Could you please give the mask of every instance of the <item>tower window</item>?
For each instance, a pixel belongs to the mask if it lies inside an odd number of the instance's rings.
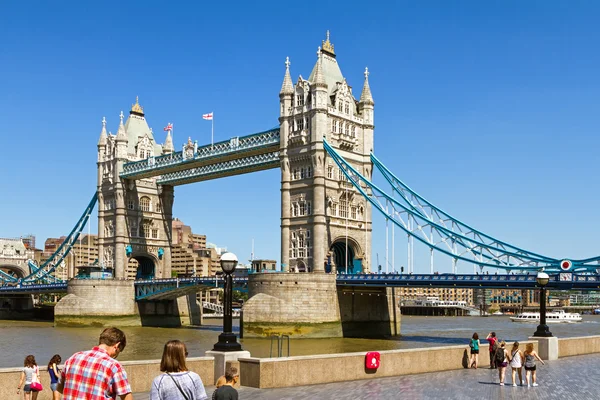
[[[145,196],[140,198],[140,207],[142,211],[147,211],[145,212],[151,211],[151,201],[149,197],[148,197]]]
[[[345,124],[345,135],[347,135],[348,137],[349,133],[349,124]]]
[[[354,139],[356,136],[356,127],[354,126],[352,126],[351,131],[351,135]]]
[[[327,175],[329,179],[333,179],[333,166],[331,165],[328,166]]]
[[[350,113],[350,109],[349,104],[347,101],[345,104],[345,113],[348,114]]]
[[[130,210],[134,210],[135,208],[134,200],[130,198],[127,203],[127,208]]]
[[[303,106],[304,104],[304,98],[303,94],[297,94],[296,98],[297,106]]]

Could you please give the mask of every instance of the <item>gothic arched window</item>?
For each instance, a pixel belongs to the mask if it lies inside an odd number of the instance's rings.
[[[143,211],[151,211],[151,201],[149,197],[148,197],[145,196],[140,198],[140,209]]]

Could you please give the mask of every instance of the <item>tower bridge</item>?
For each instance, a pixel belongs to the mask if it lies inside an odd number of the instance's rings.
[[[279,99],[279,125],[258,133],[233,135],[230,139],[202,146],[190,137],[180,150],[175,148],[169,129],[164,143],[159,145],[138,98],[126,116],[121,112],[115,135],[109,132],[104,118],[97,146],[97,188],[93,197],[71,233],[52,257],[40,266],[28,260],[27,268],[16,271],[0,267],[0,281],[13,284],[0,291],[67,290],[68,295],[59,302],[55,312],[57,323],[95,324],[115,318],[148,324],[163,323],[168,315],[180,324],[193,321],[195,302],[190,295],[204,285],[203,278],[171,281],[172,212],[175,186],[275,168],[281,169],[281,273],[252,274],[247,281],[250,298],[244,307],[246,336],[286,332],[301,336],[330,336],[395,335],[400,333],[400,315],[393,288],[404,285],[431,285],[460,287],[535,286],[531,277],[489,279],[480,274],[487,268],[519,272],[545,270],[554,274],[561,287],[597,288],[596,274],[600,257],[578,260],[552,258],[503,242],[458,220],[423,198],[396,177],[374,154],[374,102],[369,83],[369,71],[365,68],[360,96],[355,97],[353,88],[343,75],[329,32],[317,51],[316,60],[307,80],[300,76],[294,84],[291,77],[291,63],[287,57]],[[431,275],[414,275],[414,258],[409,259],[408,275],[372,276],[372,222],[373,210],[407,235],[411,255],[415,245],[429,248]],[[97,202],[98,206],[98,265],[114,271],[114,280],[72,280],[66,285],[53,276],[86,224]],[[474,274],[440,278],[433,275],[434,257],[450,257],[455,275],[459,263],[473,265]],[[343,296],[351,287],[366,289],[371,296]],[[372,182],[375,172],[391,187],[387,191]],[[139,281],[126,280],[134,274]]]

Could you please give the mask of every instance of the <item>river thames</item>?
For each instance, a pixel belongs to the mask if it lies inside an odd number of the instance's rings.
[[[467,345],[473,332],[477,332],[482,340],[491,331],[495,331],[499,338],[507,341],[526,340],[536,329],[536,324],[511,322],[508,316],[492,317],[440,317],[402,316],[402,337],[386,340],[340,338],[336,339],[297,339],[291,341],[291,355],[303,355],[414,348],[462,344]],[[55,328],[51,322],[23,321],[0,321],[0,367],[21,367],[26,354],[34,354],[39,365],[45,365],[53,354],[59,353],[64,360],[75,352],[88,349],[96,345],[101,328]],[[123,329],[127,336],[127,347],[120,356],[119,360],[160,359],[164,343],[172,339],[179,339],[186,343],[190,357],[203,356],[205,351],[211,350],[221,331],[221,320],[207,320],[206,325],[199,327],[173,328],[129,327]],[[568,324],[550,324],[550,330],[556,337],[572,337],[597,335],[600,327],[600,316],[584,315],[583,322]],[[242,347],[256,357],[269,357],[270,339],[241,339]]]

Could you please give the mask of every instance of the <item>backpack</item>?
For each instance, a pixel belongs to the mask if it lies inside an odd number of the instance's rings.
[[[495,352],[494,359],[496,363],[496,364],[500,364],[504,362],[505,356],[505,354],[504,349],[500,348],[498,348]]]

